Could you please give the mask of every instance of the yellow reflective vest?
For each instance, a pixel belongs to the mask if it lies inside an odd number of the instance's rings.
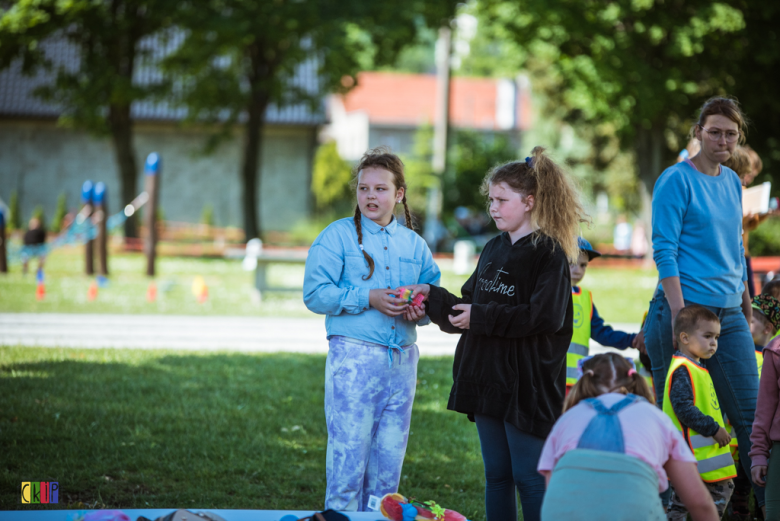
[[[666,380],[666,388],[663,400],[663,410],[672,420],[674,424],[682,434],[696,458],[699,472],[704,482],[717,482],[737,476],[729,446],[720,447],[713,437],[706,437],[681,424],[674,413],[669,396],[674,371],[681,367],[686,367],[691,380],[694,396],[694,405],[704,414],[713,418],[719,426],[725,428],[722,414],[712,381],[708,371],[683,356],[674,356]]]
[[[591,335],[591,322],[593,309],[592,296],[590,291],[574,287],[572,289],[573,313],[573,334],[567,354],[567,363],[566,386],[572,386],[578,380],[577,363],[578,361],[589,354],[589,343]]]

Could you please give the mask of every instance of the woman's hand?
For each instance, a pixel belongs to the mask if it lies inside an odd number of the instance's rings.
[[[462,310],[462,313],[458,314],[457,316],[451,315],[448,316],[451,324],[456,327],[462,329],[470,329],[470,322],[471,304],[458,304],[452,307],[453,310]]]
[[[408,321],[415,322],[419,321],[426,316],[425,307],[423,306],[419,306],[410,305],[404,312],[404,319]]]
[[[369,305],[373,308],[388,316],[393,317],[399,316],[405,312],[409,305],[405,300],[396,297],[396,292],[390,289],[374,289],[369,291]]]

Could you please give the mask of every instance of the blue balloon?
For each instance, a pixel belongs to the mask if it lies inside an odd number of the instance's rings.
[[[94,185],[93,194],[93,202],[96,204],[102,204],[104,200],[106,191],[106,186],[104,182],[99,182]]]
[[[156,175],[159,171],[161,159],[158,153],[152,151],[147,157],[145,164],[145,171],[146,175]]]
[[[83,183],[82,187],[81,198],[83,204],[87,204],[92,202],[93,196],[94,187],[93,183],[89,180],[88,180]]]

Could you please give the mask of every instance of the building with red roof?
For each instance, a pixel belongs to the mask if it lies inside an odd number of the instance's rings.
[[[324,131],[326,136],[337,141],[339,152],[344,159],[357,160],[369,148],[384,145],[401,155],[412,151],[415,134],[419,128],[434,123],[436,100],[436,76],[428,74],[409,74],[389,72],[363,72],[358,75],[356,86],[345,95],[332,95],[328,101],[330,123]],[[531,125],[531,104],[529,81],[521,75],[515,80],[505,79],[453,77],[450,86],[450,123],[453,128],[477,130],[490,134],[505,134],[518,144],[521,131],[529,129]]]

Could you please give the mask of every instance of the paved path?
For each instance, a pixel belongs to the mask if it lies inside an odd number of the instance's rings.
[[[0,313],[0,345],[82,348],[122,348],[202,350],[327,353],[327,346],[323,317],[300,318],[143,315],[24,313]],[[459,336],[442,333],[435,325],[418,328],[418,345],[423,356],[453,355]],[[613,324],[627,331],[638,331],[639,324]],[[592,353],[602,352],[607,350],[591,340]]]

